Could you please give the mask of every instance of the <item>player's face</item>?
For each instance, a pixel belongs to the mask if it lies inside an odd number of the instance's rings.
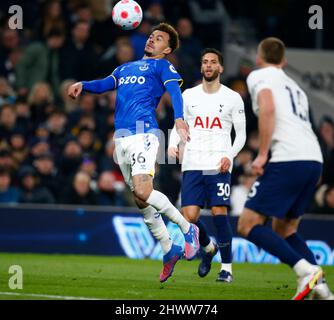
[[[146,43],[145,50],[144,48],[145,55],[151,57],[158,56],[162,54],[168,55],[171,51],[171,49],[169,46],[169,34],[165,32],[157,30],[156,29],[149,37]]]
[[[216,80],[220,75],[223,71],[223,68],[219,62],[219,60],[218,56],[214,53],[206,53],[202,58],[201,73],[205,80],[209,82]]]

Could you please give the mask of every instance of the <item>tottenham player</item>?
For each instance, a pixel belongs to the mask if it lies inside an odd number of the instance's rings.
[[[319,144],[309,122],[309,108],[306,94],[282,69],[286,63],[284,42],[276,38],[266,38],[259,44],[256,63],[260,68],[249,75],[247,82],[252,99],[254,112],[258,115],[260,143],[258,154],[252,165],[254,170],[259,176],[257,180],[253,185],[241,216],[238,222],[238,232],[250,241],[274,255],[287,264],[296,272],[298,279],[297,292],[293,299],[302,300],[313,290],[318,299],[334,299],[325,281],[322,269],[318,266],[312,253],[298,232],[298,228],[301,218],[321,176],[323,160]],[[272,230],[264,224],[272,216]],[[270,149],[271,157],[267,165]]]
[[[165,23],[161,24],[154,28],[146,43],[144,57],[140,60],[124,64],[116,68],[110,76],[101,80],[79,82],[69,87],[69,95],[75,99],[82,91],[97,93],[101,93],[111,90],[117,89],[115,121],[116,152],[120,167],[125,180],[133,192],[136,203],[143,215],[146,223],[152,233],[160,243],[164,254],[163,259],[163,269],[160,275],[160,281],[164,282],[171,276],[176,262],[184,255],[187,260],[193,259],[199,248],[198,235],[199,231],[196,225],[190,224],[170,202],[166,196],[153,188],[153,179],[157,152],[159,143],[158,138],[158,126],[156,121],[155,110],[162,95],[167,90],[171,97],[174,110],[175,125],[182,141],[187,141],[189,137],[189,129],[183,119],[182,96],[179,85],[183,81],[172,64],[163,58],[178,48],[179,42],[178,34],[173,27]],[[170,220],[179,225],[185,237],[185,250],[181,247],[174,244],[170,238],[166,227],[159,213],[165,214]]]
[[[219,249],[222,262],[217,281],[232,282],[232,232],[228,217],[228,210],[230,206],[231,174],[233,159],[243,147],[246,139],[246,130],[244,104],[240,95],[220,83],[220,76],[223,71],[223,56],[217,49],[208,48],[203,51],[201,57],[201,71],[203,78],[201,84],[193,88],[184,91],[183,96],[185,121],[189,124],[191,139],[184,146],[182,165],[183,177],[181,194],[182,212],[188,221],[196,223],[200,231],[199,240],[204,252],[198,271],[199,276],[203,277],[207,275],[211,268],[212,259]],[[206,205],[210,207],[217,233],[217,245],[210,240],[200,219],[200,209]],[[172,131],[169,146],[169,155],[173,157],[178,156],[179,152],[178,146],[180,141],[174,127]],[[236,131],[235,139],[232,146],[231,139],[232,125]]]

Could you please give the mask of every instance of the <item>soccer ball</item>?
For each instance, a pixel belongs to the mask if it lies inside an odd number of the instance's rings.
[[[137,28],[140,24],[142,20],[143,15],[142,10],[140,6],[136,1],[130,0],[120,0],[114,7],[112,11],[112,19],[116,25],[124,30],[131,30]]]

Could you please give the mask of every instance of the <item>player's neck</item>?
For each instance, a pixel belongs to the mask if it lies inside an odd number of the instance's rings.
[[[265,62],[261,64],[260,67],[260,68],[273,67],[280,69],[284,68],[283,67],[283,64],[277,64],[265,63]]]
[[[142,59],[161,59],[165,58],[165,54],[161,54],[154,56],[147,56],[145,53]]]
[[[215,93],[220,89],[221,85],[220,81],[218,80],[210,81],[210,82],[203,79],[202,84],[204,92],[208,93],[210,94]]]

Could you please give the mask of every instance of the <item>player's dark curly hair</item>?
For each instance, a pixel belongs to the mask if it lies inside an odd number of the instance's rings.
[[[166,23],[160,23],[160,24],[156,26],[152,29],[152,32],[159,30],[158,31],[166,32],[168,35],[169,33],[169,45],[172,50],[171,52],[173,52],[177,49],[179,48],[179,36],[177,31],[170,25]]]
[[[202,57],[208,53],[212,53],[217,55],[218,57],[219,62],[222,67],[223,65],[223,57],[222,53],[218,50],[214,48],[205,48],[201,53],[201,63],[203,59],[204,58]]]

